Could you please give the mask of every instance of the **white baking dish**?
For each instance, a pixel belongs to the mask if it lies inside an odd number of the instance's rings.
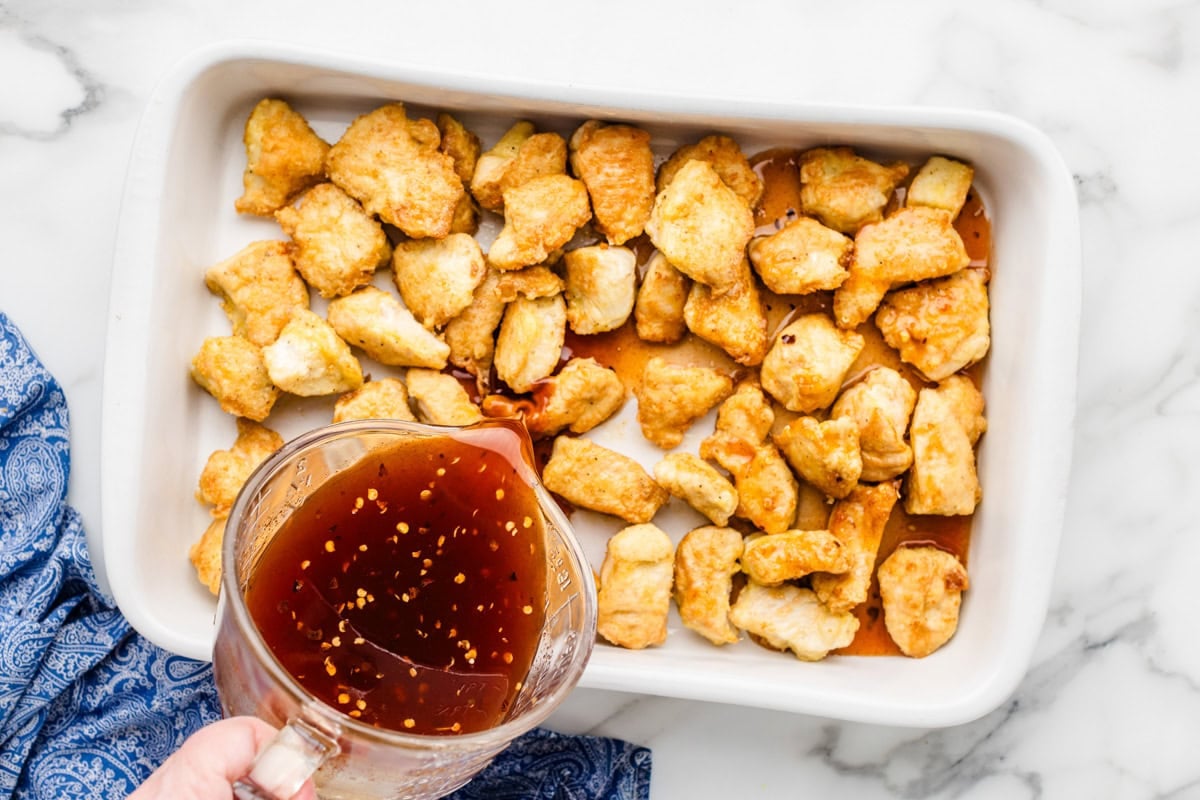
[[[233,210],[244,165],[241,127],[253,103],[268,94],[286,96],[332,141],[354,115],[389,100],[457,112],[490,143],[518,116],[567,133],[589,117],[626,120],[648,128],[662,153],[713,130],[734,135],[749,153],[771,146],[843,143],[904,158],[943,153],[969,160],[993,221],[992,350],[984,387],[990,428],[978,454],[985,497],[975,519],[970,552],[971,582],[957,635],[946,647],[922,661],[893,657],[836,657],[811,665],[748,643],[716,649],[673,620],[667,644],[637,653],[598,644],[581,685],[757,706],[886,724],[940,726],[964,722],[994,709],[1012,692],[1028,666],[1046,611],[1061,527],[1072,440],[1080,286],[1077,206],[1071,176],[1048,139],[1021,121],[995,114],[935,109],[823,106],[587,90],[449,74],[261,43],[239,43],[208,49],[185,60],[155,91],[137,135],[123,200],[113,276],[104,382],[102,539],[107,575],[118,605],[139,632],[171,651],[205,660],[210,655],[215,602],[195,578],[185,553],[207,524],[206,512],[192,495],[206,455],[233,442],[234,424],[188,377],[187,365],[204,337],[228,330],[218,302],[203,286],[203,269],[256,238],[283,238],[273,222],[240,218]],[[657,454],[639,440],[632,399],[621,414],[593,436],[651,465]],[[289,400],[267,422],[287,437],[329,421],[329,402]],[[574,517],[582,540],[597,567],[613,521],[582,513]],[[658,520],[677,540],[691,522],[676,509]]]

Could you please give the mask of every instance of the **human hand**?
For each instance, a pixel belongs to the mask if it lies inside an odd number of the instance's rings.
[[[171,755],[127,800],[228,800],[232,793],[232,784],[249,772],[255,758],[275,734],[277,730],[258,718],[242,716],[226,719],[207,725],[188,738],[177,752]],[[301,788],[292,800],[317,800],[311,778]]]

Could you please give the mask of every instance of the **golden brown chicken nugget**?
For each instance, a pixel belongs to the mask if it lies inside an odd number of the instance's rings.
[[[221,298],[223,308],[231,322],[234,334],[242,336],[260,347],[274,342],[295,308],[309,308],[309,298],[306,286],[294,266],[287,242],[268,240],[251,243],[233,256],[214,265],[206,271],[205,280],[207,288]]]
[[[967,268],[940,279],[919,283],[912,287],[892,292],[885,297],[875,317],[875,323],[888,345],[897,350],[902,360],[915,366],[930,380],[939,381],[981,360],[990,348],[989,302],[987,287],[987,271]]]
[[[709,163],[725,184],[741,197],[747,206],[753,210],[761,198],[764,186],[736,141],[725,135],[708,135],[695,144],[681,147],[660,167],[657,178],[657,188],[660,192],[673,180],[680,169],[690,160],[699,160]]]
[[[221,554],[224,534],[227,522],[227,516],[221,516],[212,521],[201,536],[189,549],[189,559],[196,571],[197,577],[215,597],[219,593],[222,570]]]
[[[675,269],[661,253],[656,252],[647,263],[641,285],[637,291],[634,312],[637,336],[643,341],[665,343],[676,343],[687,333],[685,310],[691,281],[682,273]]]
[[[530,391],[538,381],[550,376],[558,364],[564,343],[567,323],[565,302],[560,294],[548,297],[529,299],[522,296],[509,303],[501,323],[494,356],[496,375],[514,391],[519,393]]]
[[[195,382],[215,398],[226,413],[260,422],[266,419],[281,392],[271,381],[263,359],[262,348],[239,336],[206,338],[191,364],[191,375]]]
[[[263,349],[263,359],[272,382],[282,390],[300,396],[318,396],[343,393],[359,388],[364,381],[361,366],[346,343],[326,320],[308,309],[297,309],[277,340]]]
[[[414,368],[407,371],[406,380],[409,394],[415,405],[420,421],[435,425],[458,426],[470,425],[483,419],[481,410],[470,398],[469,393],[455,377],[438,371]]]
[[[782,329],[762,362],[761,379],[763,388],[788,410],[809,413],[830,406],[836,398],[846,375],[865,345],[863,337],[855,332],[839,329],[823,312],[802,315]]]
[[[234,202],[237,212],[268,216],[284,206],[296,193],[323,180],[324,162],[330,146],[315,134],[304,117],[283,100],[268,98],[258,102],[247,119],[243,139],[246,151],[247,164],[243,176],[244,194]]]
[[[896,482],[886,482],[875,485],[860,485],[844,499],[835,504],[828,521],[828,529],[842,544],[848,563],[848,569],[841,574],[818,573],[811,576],[811,587],[823,603],[833,612],[850,611],[867,599],[878,550],[889,518],[898,498]]]
[[[499,185],[501,197],[509,190],[520,186],[535,178],[548,175],[559,175],[566,174],[567,155],[567,143],[563,137],[553,132],[534,133],[522,142],[511,162],[507,165]]]
[[[503,318],[507,303],[499,294],[501,273],[488,266],[483,279],[474,291],[472,302],[457,316],[448,322],[444,331],[444,339],[449,349],[448,361],[477,377],[477,384],[482,390],[486,385],[494,357],[496,333]]]
[[[335,402],[333,422],[370,419],[396,419],[415,421],[415,417],[411,411],[407,389],[404,383],[396,378],[385,378],[366,382],[357,390],[344,394]]]
[[[578,228],[590,219],[591,213],[586,190],[582,183],[565,175],[547,175],[535,178],[505,192],[505,225],[492,245],[488,255],[489,262],[501,270],[512,270],[544,262],[551,253],[569,242]]]
[[[773,647],[790,650],[802,661],[817,661],[826,657],[830,651],[847,646],[852,642],[859,627],[859,620],[849,612],[836,613],[829,611],[811,590],[786,583],[778,586],[766,587],[750,580],[740,592],[731,610],[731,620],[739,628],[761,638]]]
[[[638,524],[623,529],[610,538],[601,570],[597,595],[598,605],[597,632],[607,640],[624,648],[639,649],[663,643],[666,639],[673,573],[673,548],[670,538],[653,524]]]
[[[857,428],[862,467],[861,480],[874,482],[887,480],[904,472],[912,464],[912,452],[905,438],[917,394],[908,380],[891,368],[879,366],[870,370],[865,377],[843,391],[830,410],[831,418],[851,420]]]
[[[933,156],[920,168],[908,187],[905,202],[907,206],[927,206],[948,211],[952,219],[957,217],[961,211],[970,190],[974,173],[973,168],[964,163],[939,156]]]
[[[699,457],[689,453],[670,453],[655,465],[653,472],[656,481],[672,495],[683,500],[718,526],[725,525],[738,508],[739,498],[736,488],[722,474]]]
[[[802,154],[800,161],[801,191],[801,202],[804,213],[817,217],[826,225],[840,232],[852,234],[865,224],[879,221],[897,185],[908,175],[909,167],[901,161],[885,166],[858,156],[850,147],[815,148]]]
[[[532,122],[522,120],[513,125],[492,148],[479,157],[469,184],[470,192],[482,207],[488,210],[498,212],[503,211],[503,200],[501,183],[505,173],[517,155],[523,143],[534,135],[536,129]]]
[[[541,382],[548,394],[548,399],[540,413],[525,419],[531,433],[536,437],[554,435],[566,428],[577,434],[587,432],[609,418],[621,408],[626,398],[626,389],[615,371],[601,365],[591,358],[572,358],[557,374]]]
[[[633,389],[639,403],[637,418],[645,438],[662,449],[678,447],[690,426],[733,393],[733,380],[718,369],[706,367],[692,367],[672,364],[656,355],[645,363],[639,384]]]
[[[739,640],[738,632],[730,620],[730,602],[733,576],[739,569],[739,561],[743,548],[743,536],[737,531],[726,527],[706,526],[688,532],[680,542],[675,555],[673,593],[683,624],[717,645],[733,643]]]
[[[911,514],[964,515],[973,513],[982,496],[982,490],[977,473],[974,443],[986,427],[983,398],[970,379],[956,374],[934,388],[924,388],[919,393],[910,428],[913,462],[906,481],[905,509]]]
[[[857,486],[862,468],[858,426],[851,419],[831,419],[819,422],[815,417],[801,416],[790,422],[773,435],[773,440],[794,470],[805,480],[830,497],[839,498],[845,497]]]
[[[543,471],[543,482],[547,488],[577,506],[612,515],[634,524],[649,522],[670,497],[635,460],[581,437],[560,436],[555,439],[552,454]]]
[[[392,261],[394,282],[406,306],[427,329],[439,329],[469,306],[473,299],[475,290],[484,278],[487,268],[481,248],[472,236],[457,232],[442,239],[409,240],[396,245]]]
[[[649,217],[655,195],[654,157],[650,144],[650,136],[646,131],[627,125],[608,125],[598,120],[589,120],[579,127],[570,140],[570,160],[573,171],[587,187],[595,217],[595,227],[612,245],[620,245],[641,234]]]
[[[471,180],[481,153],[481,142],[478,136],[469,130],[458,120],[450,114],[443,112],[436,116],[436,125],[442,137],[438,148],[453,159],[455,172],[465,187]]]
[[[565,266],[565,292],[568,326],[577,334],[588,335],[610,331],[622,326],[632,312],[636,296],[637,265],[635,253],[628,248],[603,244],[575,248],[565,253],[563,259]]]
[[[693,283],[684,306],[684,319],[688,329],[702,339],[718,346],[740,364],[747,366],[756,366],[762,363],[768,348],[768,322],[764,305],[757,284],[752,275],[748,261],[743,260],[739,273],[738,283],[721,295],[702,283]]]
[[[853,246],[853,240],[811,218],[801,216],[788,222],[783,228],[773,234],[754,237],[748,247],[749,259],[766,287],[779,294],[804,294],[837,288],[847,279]]]
[[[210,514],[216,517],[227,516],[236,496],[251,473],[272,454],[283,445],[283,439],[278,433],[252,420],[238,417],[236,439],[229,450],[215,450],[208,458],[200,476],[196,496],[199,501],[213,505]]]
[[[441,338],[421,325],[408,309],[393,295],[374,286],[368,286],[330,302],[327,313],[330,324],[346,342],[361,349],[373,359],[385,365],[423,367],[437,369],[445,367],[450,348]]]
[[[836,573],[846,572],[849,566],[843,546],[829,530],[798,530],[794,529],[777,533],[753,535],[747,538],[742,556],[742,569],[754,581],[765,586],[774,586],[786,581],[799,579],[815,572]]]
[[[879,567],[878,576],[885,623],[889,634],[904,654],[916,658],[925,657],[943,646],[956,633],[962,593],[970,586],[967,571],[954,555],[931,546],[903,546],[896,549]]]

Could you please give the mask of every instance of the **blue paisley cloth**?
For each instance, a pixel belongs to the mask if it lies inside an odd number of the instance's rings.
[[[69,467],[69,422],[65,396],[13,323],[0,312],[0,798],[124,798],[196,730],[221,717],[210,664],[174,655],[150,643],[134,631],[112,601],[98,590],[80,517],[66,502]],[[539,728],[520,738],[469,784],[451,796],[455,800],[645,800],[649,795],[651,756],[649,749],[602,737],[564,736]]]

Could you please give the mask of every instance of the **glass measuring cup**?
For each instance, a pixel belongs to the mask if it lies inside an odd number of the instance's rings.
[[[343,422],[302,435],[282,448],[253,473],[232,508],[223,545],[223,572],[213,664],[221,705],[227,715],[252,714],[283,728],[236,790],[241,797],[288,797],[312,773],[322,798],[437,798],[463,785],[511,741],[544,720],[575,686],[589,657],[595,637],[596,603],[593,575],[562,511],[538,480],[532,464],[532,448],[522,424],[494,419],[461,429],[448,429],[395,420]],[[455,736],[419,735],[367,725],[321,701],[304,687],[273,656],[248,609],[245,596],[262,553],[294,511],[326,480],[399,442],[420,437],[435,447],[439,436],[470,441],[470,437],[511,437],[521,456],[513,465],[524,483],[533,489],[542,518],[546,567],[545,615],[532,663],[508,712],[494,727]]]

